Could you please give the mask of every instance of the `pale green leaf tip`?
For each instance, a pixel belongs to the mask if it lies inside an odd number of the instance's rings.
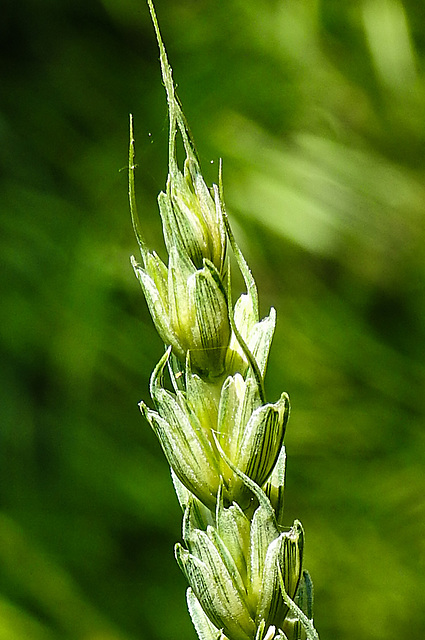
[[[128,193],[132,225],[143,259],[148,251],[141,231],[141,227],[137,209],[137,206],[135,192],[135,168],[136,170],[135,158],[134,120],[133,116],[131,113],[129,116],[129,153],[128,176]]]

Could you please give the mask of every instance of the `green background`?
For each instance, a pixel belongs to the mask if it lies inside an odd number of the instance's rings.
[[[287,522],[299,517],[306,529],[306,564],[315,582],[317,626],[323,639],[421,640],[425,634],[425,482],[424,385],[425,157],[425,5],[415,0],[366,0],[346,3],[333,0],[157,0],[157,11],[176,81],[209,183],[217,179],[218,158],[223,157],[225,196],[236,236],[258,282],[263,316],[273,304],[279,315],[266,384],[269,399],[289,391],[293,409],[287,432]],[[147,394],[149,374],[162,352],[128,258],[137,248],[131,229],[127,201],[128,113],[135,114],[138,204],[149,245],[164,255],[155,197],[165,184],[167,165],[167,114],[153,30],[144,0],[3,0],[0,25],[0,348],[0,640],[184,640],[195,637],[184,602],[185,582],[173,559],[173,543],[180,539],[180,514],[160,447],[136,406]]]

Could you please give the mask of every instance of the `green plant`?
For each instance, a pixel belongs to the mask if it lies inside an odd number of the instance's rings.
[[[159,46],[162,75],[167,95],[169,115],[169,164],[166,190],[159,194],[158,201],[169,265],[147,249],[136,208],[134,181],[135,165],[133,122],[130,118],[129,195],[133,226],[142,256],[142,265],[132,257],[132,265],[141,285],[156,328],[167,348],[151,375],[150,390],[155,410],[140,402],[141,411],[157,435],[170,467],[177,496],[183,511],[183,545],[176,544],[175,556],[190,585],[187,594],[188,608],[200,640],[227,638],[231,640],[288,640],[317,639],[318,635],[312,623],[312,585],[309,575],[303,568],[304,531],[299,521],[285,528],[283,498],[286,454],[283,439],[289,414],[289,398],[285,392],[274,404],[265,399],[264,377],[275,324],[275,309],[260,320],[257,288],[253,277],[231,231],[224,204],[221,170],[218,185],[208,188],[204,181],[193,141],[174,88],[172,75],[152,2],[148,0]],[[246,289],[233,308],[228,244],[242,274]],[[181,137],[185,154],[183,170],[179,168],[176,150],[177,136]]]

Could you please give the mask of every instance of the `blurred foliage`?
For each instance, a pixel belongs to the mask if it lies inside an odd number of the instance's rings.
[[[363,0],[355,4],[326,0],[156,0],[158,14],[181,96],[209,181],[216,180],[218,158],[223,156],[226,199],[236,234],[257,279],[264,313],[272,303],[278,310],[278,324],[267,381],[268,397],[275,400],[283,389],[291,394],[293,411],[288,430],[287,519],[300,518],[307,532],[306,562],[315,582],[317,627],[324,638],[379,640],[398,637],[421,640],[425,633],[425,432],[424,294],[425,248],[425,4],[411,0]],[[180,536],[180,515],[165,462],[154,437],[138,412],[137,401],[148,398],[148,375],[162,352],[127,257],[136,250],[126,202],[128,113],[135,115],[138,162],[138,200],[150,246],[160,248],[162,240],[155,199],[166,179],[167,119],[156,44],[143,0],[3,0],[0,27],[0,245],[1,249],[0,366],[0,640],[156,640],[196,638],[184,602],[185,582],[173,560],[172,545]]]

